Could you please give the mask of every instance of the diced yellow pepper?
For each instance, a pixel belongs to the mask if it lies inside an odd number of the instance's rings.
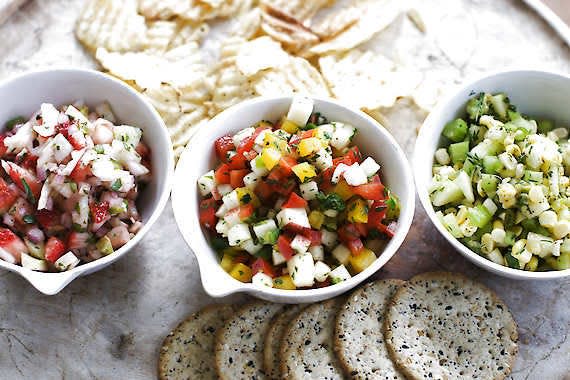
[[[289,290],[295,290],[296,286],[294,285],[293,281],[289,275],[282,275],[284,276],[280,276],[273,279],[273,287],[278,289]]]
[[[314,210],[312,211],[311,211],[308,217],[311,227],[316,230],[320,230],[325,219],[325,215],[319,211]]]
[[[344,179],[340,179],[333,189],[333,192],[340,196],[344,201],[345,201],[351,198],[354,194],[354,193],[351,188]]]
[[[296,133],[299,128],[294,122],[284,119],[281,125],[281,129],[291,134]]]
[[[303,162],[292,167],[292,171],[294,172],[301,182],[305,182],[307,180],[316,176],[316,171],[314,166],[306,162]]]
[[[254,191],[248,188],[244,187],[240,188],[235,189],[240,205],[244,205],[250,203],[251,203],[256,207],[260,206],[260,202]]]
[[[233,267],[234,266],[233,257],[231,254],[225,253],[224,254],[222,257],[220,264],[223,269],[227,272],[229,272]]]
[[[289,153],[289,146],[287,141],[286,140],[279,137],[272,133],[266,133],[264,139],[264,147],[267,148],[274,148],[276,149],[283,154]]]
[[[298,152],[300,156],[305,157],[317,152],[318,151],[322,148],[323,148],[323,145],[320,139],[313,137],[312,137],[301,140],[298,145]]]
[[[232,268],[229,273],[233,278],[239,281],[246,283],[251,282],[252,275],[252,271],[251,268],[246,265],[242,263],[236,263]]]
[[[280,151],[275,148],[271,147],[267,148],[263,148],[261,155],[261,159],[266,168],[269,170],[273,169],[275,166],[279,161],[281,157],[281,155]]]
[[[355,223],[368,223],[368,205],[366,201],[359,197],[353,199],[348,203],[347,208],[347,218],[350,222]]]
[[[376,260],[376,256],[374,252],[366,248],[364,248],[357,256],[351,255],[349,261],[351,268],[357,273],[364,271],[368,267]]]

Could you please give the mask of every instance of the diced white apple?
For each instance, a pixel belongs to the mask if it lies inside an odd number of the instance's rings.
[[[254,255],[262,249],[262,245],[260,244],[255,244],[253,240],[249,239],[251,240],[246,240],[242,242],[241,241],[240,247],[249,253],[249,254]]]
[[[251,190],[254,190],[257,185],[259,181],[259,176],[253,172],[251,172],[246,175],[243,179],[245,186],[246,187]]]
[[[221,218],[225,216],[229,210],[225,204],[222,204],[215,213],[216,217]]]
[[[252,170],[258,177],[262,177],[268,174],[269,172],[268,170],[261,159],[261,155],[259,155],[250,161],[250,165]]]
[[[239,214],[239,209],[235,208],[237,209],[229,210],[224,216],[224,221],[228,224],[228,228],[230,228],[236,225],[241,223],[241,220]]]
[[[322,244],[326,246],[327,248],[331,248],[335,246],[337,242],[337,238],[338,236],[336,232],[329,231],[323,228],[322,233],[321,240]]]
[[[286,260],[284,256],[277,250],[273,249],[272,253],[272,257],[273,263],[275,266],[280,265],[286,262]]]
[[[59,163],[63,161],[73,150],[72,146],[66,138],[61,134],[57,134],[53,139],[54,159]]]
[[[225,220],[221,219],[217,222],[215,229],[216,228],[217,233],[225,237],[228,235],[229,227],[228,223]]]
[[[130,145],[136,147],[139,143],[142,137],[142,130],[139,128],[127,125],[118,125],[113,128],[114,139],[119,141]]]
[[[328,277],[331,271],[331,269],[328,265],[321,261],[317,261],[315,265],[314,276],[315,280],[319,282],[321,282],[325,281]]]
[[[253,227],[254,232],[257,237],[258,241],[262,244],[272,244],[275,242],[275,238],[278,234],[278,229],[276,224],[273,219],[267,219],[256,223]]]
[[[51,104],[47,103],[43,103],[40,107],[41,114],[42,120],[42,124],[33,126],[33,128],[40,136],[45,137],[53,136],[55,134],[55,130],[58,123],[60,112]]]
[[[233,189],[231,185],[229,184],[219,184],[221,185],[217,185],[217,192],[222,196],[223,196],[230,193]]]
[[[310,182],[303,183],[299,185],[302,197],[306,200],[311,200],[315,199],[319,191],[317,183],[314,181],[308,181]]]
[[[349,125],[341,123],[334,123],[335,129],[331,141],[331,145],[337,149],[340,150],[347,147],[350,143],[353,137],[356,132],[355,128]]]
[[[310,247],[311,241],[305,237],[301,235],[297,234],[293,239],[290,244],[291,248],[299,254],[307,252],[308,248]]]
[[[350,166],[344,171],[343,175],[347,183],[352,186],[357,186],[362,185],[367,183],[367,176],[358,163],[355,163]]]
[[[308,253],[304,253],[302,254],[298,254],[292,257],[287,263],[287,267],[292,280],[296,287],[306,287],[314,285],[314,263],[312,255]]]
[[[363,170],[367,177],[370,177],[376,174],[380,168],[380,165],[371,157],[367,157],[360,165],[361,169]]]
[[[46,261],[35,258],[27,254],[22,252],[21,255],[21,263],[22,267],[35,271],[39,271],[44,272],[48,270],[48,266]]]
[[[310,228],[310,225],[306,211],[304,208],[287,208],[281,210],[276,216],[278,223],[281,228],[290,223],[294,223],[300,226]]]
[[[262,272],[259,272],[252,277],[252,282],[255,286],[264,287],[273,287],[273,282],[272,278],[268,275]]]
[[[243,223],[238,223],[230,228],[228,232],[228,240],[230,246],[239,246],[243,242],[247,240],[251,240],[251,236],[248,225]]]
[[[350,251],[347,247],[342,244],[340,244],[335,248],[334,248],[332,252],[332,256],[340,263],[344,265],[348,263],[350,256],[351,252]]]
[[[299,126],[303,126],[306,125],[312,113],[314,104],[312,99],[304,96],[294,96],[291,105],[287,114],[286,119],[294,123]]]
[[[239,206],[240,204],[238,196],[236,191],[234,190],[229,193],[223,196],[222,199],[224,206],[225,204],[228,209],[233,209]]]
[[[215,174],[213,170],[210,170],[210,171],[200,177],[198,181],[198,185],[200,193],[203,196],[209,195],[216,185],[216,183],[214,178],[214,174]]]
[[[315,155],[315,164],[320,170],[324,170],[333,166],[333,158],[331,152],[325,148],[322,148],[316,152]]]
[[[73,119],[77,120],[81,123],[85,123],[88,127],[90,123],[83,113],[81,113],[78,109],[71,105],[69,106],[68,106],[65,112],[65,114],[69,116]]]
[[[243,129],[238,132],[232,137],[234,145],[237,148],[241,142],[252,135],[254,134],[255,128],[251,127],[250,127]]]
[[[350,274],[344,265],[341,265],[336,268],[330,272],[329,277],[331,278],[331,282],[334,284],[347,280],[351,278]]]
[[[340,176],[344,174],[344,173],[349,167],[349,166],[343,163],[340,163],[335,169],[331,178],[331,182],[334,183],[338,183],[339,179],[340,181]]]
[[[70,251],[65,254],[55,261],[54,266],[60,271],[65,271],[70,270],[77,266],[79,264],[80,260],[80,259],[75,256],[71,251]]]
[[[324,249],[322,245],[317,245],[309,248],[309,254],[310,252],[312,256],[315,261],[320,261],[324,260]]]

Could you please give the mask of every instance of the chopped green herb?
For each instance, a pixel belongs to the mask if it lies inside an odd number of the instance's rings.
[[[112,183],[111,188],[114,191],[120,191],[118,190],[122,187],[122,183],[121,179],[117,179]]]
[[[34,224],[36,221],[35,217],[32,215],[24,215],[23,220],[26,224]]]
[[[23,177],[21,180],[27,199],[33,204],[36,202],[35,197],[30,187],[27,182]]]
[[[5,123],[5,127],[7,130],[11,130],[17,125],[25,123],[26,120],[21,116],[19,116],[12,119],[11,119]]]

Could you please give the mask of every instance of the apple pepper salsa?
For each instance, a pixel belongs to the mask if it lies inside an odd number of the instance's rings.
[[[379,173],[380,165],[371,157],[363,157],[357,145],[351,143],[358,129],[345,123],[330,121],[323,115],[313,111],[313,101],[307,98],[295,97],[287,115],[277,123],[261,121],[232,135],[222,136],[215,141],[215,150],[220,162],[216,169],[205,173],[197,182],[202,197],[199,207],[199,221],[209,233],[212,246],[219,253],[221,267],[238,281],[282,289],[314,288],[337,284],[364,270],[372,264],[394,232],[399,214],[399,199],[383,185]]]

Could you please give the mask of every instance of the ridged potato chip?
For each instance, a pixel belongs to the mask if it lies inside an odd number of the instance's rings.
[[[247,76],[251,76],[259,72],[259,71],[278,66],[285,62],[288,58],[288,54],[282,49],[280,44],[267,36],[263,36],[251,41],[242,44],[237,53],[235,64],[242,74]]]
[[[310,1],[302,0],[262,0],[261,3],[263,7],[270,7],[283,13],[301,22],[309,19],[315,15],[322,8],[330,6],[334,4],[335,0],[314,0]]]
[[[318,36],[300,23],[296,21],[287,20],[266,11],[262,13],[262,20],[261,27],[264,32],[276,40],[281,42],[290,52],[295,52],[307,49],[320,41]]]
[[[115,1],[111,0],[90,0],[83,10],[77,21],[75,32],[77,39],[88,49],[94,51],[98,48],[102,47],[110,51],[116,51],[139,50],[145,45],[146,39],[146,30],[145,19],[137,13],[137,4],[136,0]]]
[[[188,20],[197,21],[201,21],[220,18],[234,17],[247,11],[252,8],[255,0],[139,0],[138,10],[146,19],[155,19],[168,20],[177,17]]]
[[[208,33],[210,28],[207,23],[200,23],[195,25],[192,23],[184,21],[170,21],[158,20],[149,22],[146,37],[146,42],[144,47],[144,51],[161,53],[166,51],[194,41],[199,43]]]

